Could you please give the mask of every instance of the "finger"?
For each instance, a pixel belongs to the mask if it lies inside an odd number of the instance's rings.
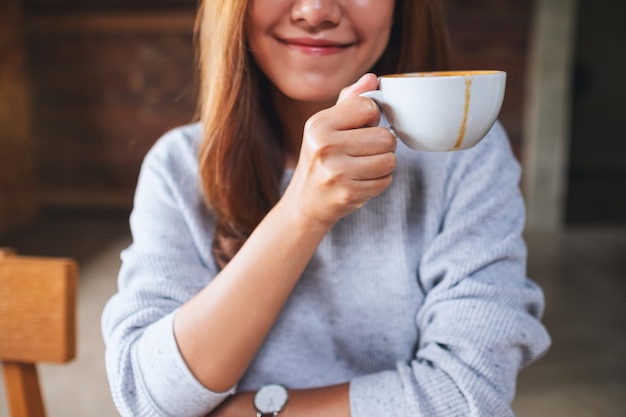
[[[367,181],[374,180],[388,176],[395,170],[396,164],[396,159],[395,154],[391,152],[386,152],[388,153],[358,157],[351,158],[348,169],[351,179],[359,181]]]
[[[348,130],[360,128],[364,126],[376,125],[380,116],[380,111],[377,105],[369,98],[358,96],[354,96],[345,99],[341,102],[330,108],[321,111],[312,116],[305,125],[305,130],[314,131],[319,129],[323,132]]]
[[[325,178],[329,184],[338,184],[347,181],[366,181],[381,178],[389,175],[395,170],[396,164],[396,157],[393,151],[381,154],[353,157],[346,155],[335,154],[325,158],[322,164],[324,166]]]
[[[397,144],[396,138],[388,129],[381,127],[368,127],[364,128],[350,130],[339,132],[337,136],[338,145],[341,146],[345,153],[351,156],[364,156],[380,154],[390,152],[395,152]]]
[[[391,172],[390,174],[377,178],[366,180],[357,180],[353,182],[351,193],[353,197],[353,201],[359,201],[363,203],[379,194],[387,188],[391,183],[393,179],[393,175]]]
[[[378,88],[378,80],[375,74],[371,73],[367,73],[360,78],[357,82],[349,86],[344,88],[340,93],[337,103],[338,103],[350,97],[357,96],[362,93],[366,91],[374,90]]]

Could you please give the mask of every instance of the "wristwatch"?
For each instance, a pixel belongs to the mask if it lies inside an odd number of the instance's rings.
[[[257,411],[257,417],[261,417],[269,415],[276,417],[286,404],[288,399],[288,392],[286,388],[277,384],[264,385],[260,390],[258,390],[254,398],[254,405]]]

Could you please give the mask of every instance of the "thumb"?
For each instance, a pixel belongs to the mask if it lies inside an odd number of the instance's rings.
[[[376,75],[372,73],[368,73],[363,75],[360,79],[353,84],[341,90],[339,97],[337,101],[338,103],[346,99],[346,98],[356,96],[364,92],[377,89],[378,85],[378,79]]]

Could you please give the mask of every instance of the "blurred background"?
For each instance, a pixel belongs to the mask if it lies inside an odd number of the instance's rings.
[[[115,290],[120,251],[130,242],[127,220],[142,157],[163,132],[193,119],[196,94],[192,32],[196,0],[0,0],[0,246],[10,246],[25,255],[74,257],[80,264],[78,358],[67,367],[42,366],[42,387],[50,416],[114,416],[103,366],[103,349],[99,320],[103,305]],[[541,361],[521,373],[514,407],[519,416],[626,417],[626,150],[626,1],[608,0],[444,0],[457,69],[500,69],[508,72],[507,92],[500,118],[509,133],[513,149],[524,170],[522,185],[528,208],[529,275],[545,289],[546,298],[545,322],[553,338],[553,347]],[[0,417],[8,416],[4,394],[0,391]]]

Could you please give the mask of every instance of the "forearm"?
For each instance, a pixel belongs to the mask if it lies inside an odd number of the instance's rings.
[[[289,390],[289,399],[283,410],[279,414],[280,417],[316,417],[322,416],[337,417],[350,417],[349,396],[349,383],[338,385],[311,389]],[[256,412],[253,402],[255,392],[246,392],[233,395],[225,401],[215,410],[208,416],[212,417],[245,417],[254,416]]]
[[[276,319],[319,243],[328,230],[328,226],[305,221],[282,200],[261,222],[238,253],[213,281],[178,311],[174,323],[175,336],[185,362],[199,381],[212,390],[225,391],[237,382],[253,358]]]

